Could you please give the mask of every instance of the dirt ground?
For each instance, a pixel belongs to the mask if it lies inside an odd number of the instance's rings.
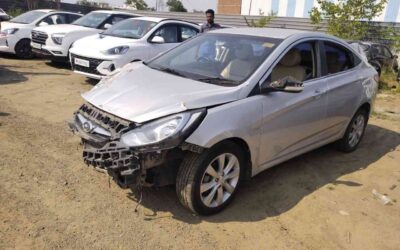
[[[68,131],[66,122],[82,102],[79,94],[88,90],[95,84],[81,76],[74,74],[65,66],[55,66],[40,60],[22,61],[9,56],[0,55],[0,249],[16,248],[21,249],[52,249],[56,248],[73,249],[187,249],[400,249],[400,96],[386,92],[378,96],[375,111],[359,149],[351,154],[339,153],[329,146],[314,151],[261,173],[243,186],[232,205],[222,213],[209,217],[200,217],[191,214],[179,204],[173,187],[145,190],[142,204],[136,213],[137,197],[134,191],[121,189],[104,175],[83,164],[78,139]],[[392,204],[384,205],[371,193],[374,189],[392,200]]]

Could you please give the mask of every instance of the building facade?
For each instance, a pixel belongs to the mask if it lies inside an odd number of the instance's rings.
[[[267,14],[273,12],[277,14],[277,16],[307,18],[309,17],[309,11],[314,7],[318,7],[317,0],[219,0],[218,5],[218,14],[230,14],[253,15],[260,15],[260,13]],[[374,21],[391,22],[400,22],[400,0],[389,0],[381,14],[381,15],[375,18]],[[331,0],[336,1],[338,0]]]

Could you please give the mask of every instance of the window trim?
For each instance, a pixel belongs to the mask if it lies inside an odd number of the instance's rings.
[[[313,48],[315,52],[313,56],[316,63],[316,77],[312,79],[307,80],[302,83],[305,85],[307,85],[316,80],[318,80],[322,78],[321,73],[321,65],[320,50],[318,45],[320,40],[321,39],[315,38],[304,38],[302,39],[294,42],[287,46],[284,51],[280,54],[268,68],[258,82],[259,83],[255,86],[258,86],[259,89],[263,83],[269,78],[272,72],[272,71],[282,58],[294,47],[302,43],[304,43],[308,42],[313,43]]]
[[[321,39],[322,43],[322,53],[326,56],[324,44],[326,42],[334,43],[339,45],[345,49],[349,52],[352,53],[353,57],[354,57],[358,58],[359,62],[358,64],[355,64],[355,62],[352,63],[354,63],[354,67],[351,68],[346,70],[337,72],[332,74],[327,74],[327,71],[325,72],[326,74],[321,76],[321,79],[327,78],[332,76],[336,76],[344,73],[354,71],[354,70],[359,68],[362,63],[362,61],[358,56],[357,54],[356,54],[351,50],[339,43],[328,39]],[[326,58],[325,57],[325,62],[326,62]],[[325,64],[327,67],[326,63],[325,63]],[[353,60],[355,61],[354,58]],[[327,68],[325,69],[327,70]]]

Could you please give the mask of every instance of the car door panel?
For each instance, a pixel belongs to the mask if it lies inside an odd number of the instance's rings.
[[[324,80],[314,80],[305,84],[303,92],[297,93],[273,92],[266,95],[263,101],[263,123],[261,131],[260,164],[265,164],[278,158],[286,156],[312,144],[317,141],[325,139],[326,135],[325,131],[326,127],[326,106],[327,102],[326,91],[326,84]]]

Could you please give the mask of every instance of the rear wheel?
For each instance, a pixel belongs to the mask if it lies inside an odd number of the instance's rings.
[[[181,203],[186,207],[195,213],[206,215],[214,214],[224,209],[233,199],[239,186],[245,162],[243,153],[240,147],[231,142],[223,142],[207,150],[201,154],[189,153],[183,161],[178,172],[176,186],[177,194]]]
[[[355,150],[358,146],[361,141],[364,134],[365,130],[368,120],[368,112],[364,109],[359,109],[352,119],[346,130],[345,134],[342,139],[340,139],[337,143],[337,147],[340,151],[347,152],[351,152]]]
[[[29,59],[33,57],[33,54],[32,49],[30,45],[30,40],[28,39],[23,39],[16,44],[15,48],[15,52],[17,56],[18,57],[24,59]]]

